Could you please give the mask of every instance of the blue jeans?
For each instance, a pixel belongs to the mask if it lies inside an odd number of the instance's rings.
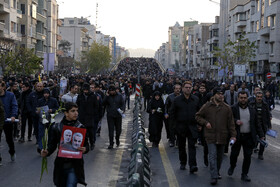
[[[226,146],[219,144],[207,144],[209,153],[209,158],[210,170],[211,178],[213,178],[217,179],[218,177],[219,170],[220,170],[223,158],[224,148]]]
[[[64,185],[62,186],[67,187],[77,187],[77,185],[78,181],[75,173],[74,168],[70,168],[68,169],[64,169],[63,172],[63,177],[65,181],[64,180]]]

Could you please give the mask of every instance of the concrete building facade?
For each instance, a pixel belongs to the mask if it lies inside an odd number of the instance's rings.
[[[8,50],[15,47],[17,44],[18,46],[21,40],[22,40],[22,36],[20,30],[20,20],[22,17],[22,13],[20,9],[19,1],[17,0],[0,0],[0,45],[1,51],[4,50]]]
[[[246,72],[254,75],[254,77],[246,77],[247,80],[266,80],[266,74],[270,72],[272,75],[272,79],[279,77],[280,79],[280,68],[279,70],[280,62],[280,0],[242,0],[236,1],[230,0],[229,18],[228,37],[231,41],[237,40],[239,36],[242,32],[246,32],[246,37],[251,41],[256,43],[257,46],[256,57],[246,64]]]

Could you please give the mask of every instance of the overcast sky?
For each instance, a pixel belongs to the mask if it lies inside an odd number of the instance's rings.
[[[219,5],[206,0],[57,0],[59,5],[59,18],[68,17],[86,17],[90,16],[89,18],[92,24],[96,24],[96,1],[98,1],[99,6],[98,9],[98,18],[97,22],[100,27],[98,30],[107,35],[115,36],[119,45],[127,48],[144,48],[156,50],[160,47],[160,45],[168,40],[168,30],[169,26],[174,26],[177,20],[181,26],[184,21],[191,21],[191,19],[201,22],[215,22],[215,16],[219,16]]]

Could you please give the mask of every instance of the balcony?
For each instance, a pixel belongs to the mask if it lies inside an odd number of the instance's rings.
[[[258,31],[258,35],[263,36],[269,36],[270,34],[270,27],[265,27],[263,28]]]
[[[236,21],[236,26],[239,27],[246,27],[247,23],[247,21],[243,20],[245,21],[242,20],[237,22]]]
[[[4,31],[5,27],[5,23],[1,22],[0,23],[0,31]]]
[[[46,25],[47,18],[43,15],[39,13],[37,13],[37,21],[39,21],[45,24]]]
[[[61,41],[62,40],[62,36],[58,34],[57,35],[57,41]]]
[[[7,3],[3,1],[5,0],[0,0],[0,14],[5,14],[10,12],[10,5]]]
[[[61,27],[63,22],[59,19],[57,21],[57,26]]]
[[[36,35],[36,39],[39,40],[45,41],[46,39],[46,35],[45,35],[41,33],[37,32]]]

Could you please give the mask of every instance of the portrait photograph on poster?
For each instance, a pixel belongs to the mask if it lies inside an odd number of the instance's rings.
[[[58,157],[71,158],[78,158],[76,159],[82,158],[82,151],[80,151],[79,152],[78,147],[83,147],[85,139],[86,133],[86,129],[73,127],[64,125],[63,128],[61,136],[59,149],[58,156]]]

